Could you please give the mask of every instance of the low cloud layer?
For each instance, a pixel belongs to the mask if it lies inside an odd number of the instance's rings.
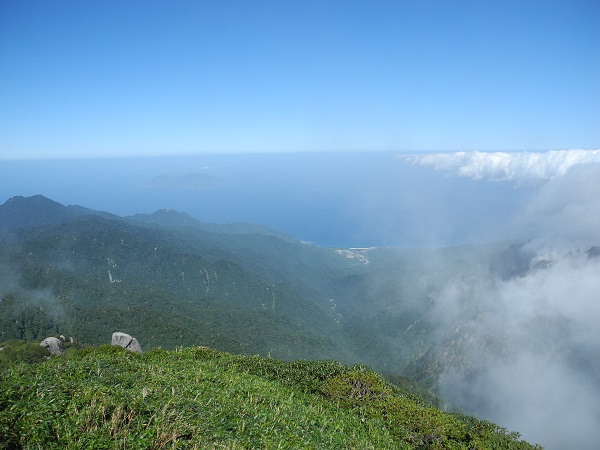
[[[451,175],[485,181],[501,181],[519,186],[528,185],[528,190],[520,190],[527,200],[523,207],[514,211],[513,215],[501,218],[503,227],[509,236],[521,236],[535,239],[532,246],[543,247],[551,247],[562,252],[571,248],[583,248],[600,244],[600,150],[557,150],[540,153],[530,152],[459,152],[401,156],[411,163],[431,168]]]
[[[429,167],[453,175],[480,180],[510,181],[517,183],[544,182],[563,175],[571,168],[577,165],[600,163],[600,150],[554,150],[546,152],[482,152],[478,151],[466,152],[424,154],[414,155],[403,155],[398,157],[405,159],[411,163]]]
[[[529,183],[533,188],[526,205],[513,217],[506,217],[506,223],[519,228],[530,241],[519,250],[528,270],[505,277],[492,267],[474,274],[464,274],[460,279],[448,284],[436,299],[437,326],[440,331],[439,351],[456,355],[442,379],[443,392],[449,399],[479,415],[522,433],[528,440],[538,442],[550,449],[574,448],[583,449],[596,448],[600,435],[597,425],[600,421],[600,336],[597,331],[600,320],[600,248],[589,249],[600,244],[600,151],[566,150],[541,153],[484,153],[480,152],[408,156],[409,161],[454,175],[480,180],[508,181],[514,184]]]
[[[537,256],[532,257],[530,271],[523,275],[500,281],[494,274],[475,274],[450,284],[437,299],[436,317],[441,331],[441,351],[457,355],[453,361],[459,361],[442,378],[442,392],[453,402],[480,416],[522,433],[528,440],[538,442],[550,449],[575,448],[592,450],[600,439],[600,432],[596,425],[600,420],[600,335],[596,332],[600,316],[600,257],[577,251],[558,260],[540,262]]]
[[[531,198],[519,219],[531,235],[537,238],[536,243],[540,246],[551,246],[560,251],[579,248],[587,248],[594,245],[600,245],[600,164],[576,165],[561,176],[557,176],[540,186]]]

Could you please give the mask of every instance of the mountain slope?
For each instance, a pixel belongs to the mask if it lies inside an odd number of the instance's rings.
[[[70,335],[93,344],[102,344],[106,335],[119,328],[136,336],[145,348],[203,344],[234,353],[255,353],[288,359],[301,358],[317,359],[334,358],[349,363],[363,362],[387,374],[409,376],[435,388],[440,375],[448,369],[448,361],[461,361],[461,347],[454,344],[467,337],[463,326],[455,339],[439,339],[439,299],[448,285],[472,284],[472,280],[489,278],[492,271],[502,277],[518,276],[529,266],[529,256],[521,250],[523,244],[514,242],[443,249],[330,249],[307,244],[259,227],[228,228],[215,225],[211,231],[185,213],[165,210],[152,214],[122,218],[81,208],[67,207],[38,196],[27,199],[18,197],[0,206],[0,225],[12,231],[0,242],[0,338],[41,339],[51,333]],[[40,217],[52,217],[40,225],[34,220],[41,207]],[[445,323],[451,329],[461,322],[461,316]],[[15,205],[22,205],[14,218]]]
[[[228,259],[206,259],[199,252],[184,251],[170,244],[170,233],[132,226],[124,222],[89,216],[66,223],[21,232],[19,243],[5,243],[2,253],[7,273],[14,272],[20,284],[13,289],[13,297],[34,308],[45,321],[60,323],[61,332],[91,343],[100,343],[99,337],[117,328],[126,328],[148,346],[164,346],[208,344],[225,350],[266,354],[272,352],[282,357],[307,358],[341,356],[348,353],[337,343],[341,329],[330,312],[315,299],[300,295],[285,280],[274,283]],[[9,309],[16,306],[4,301],[0,306],[9,322]]]
[[[3,371],[0,384],[0,448],[18,448],[41,447],[48,449],[70,448],[277,448],[478,449],[527,449],[536,448],[494,424],[459,415],[445,413],[420,401],[409,393],[387,383],[375,373],[362,366],[347,367],[333,361],[298,361],[287,363],[269,358],[233,356],[205,348],[180,349],[170,352],[159,349],[140,355],[115,347],[104,346],[79,352],[70,357],[56,357],[49,361],[34,365],[17,365]]]
[[[182,228],[192,228],[213,233],[221,233],[231,235],[241,234],[242,235],[253,234],[274,236],[289,241],[294,241],[294,238],[281,232],[260,225],[240,222],[236,223],[222,224],[215,224],[202,222],[195,219],[186,213],[177,211],[170,209],[163,209],[150,214],[137,214],[123,218],[132,223],[145,225],[153,227]]]
[[[0,233],[5,233],[11,230],[20,229],[25,229],[68,222],[79,216],[94,215],[116,218],[117,216],[107,213],[93,210],[79,206],[66,206],[40,195],[28,197],[17,196],[9,199],[2,205],[0,205]]]
[[[392,375],[402,374],[435,381],[438,374],[431,371],[424,358],[435,344],[434,298],[448,281],[484,265],[510,244],[433,250],[408,250],[391,248],[338,250],[307,244],[258,226],[237,228],[215,225],[210,230],[187,214],[170,210],[124,218],[77,207],[66,207],[41,196],[28,198],[15,198],[0,206],[0,226],[11,230],[0,249],[0,299],[0,323],[4,338],[43,339],[50,331],[74,336],[88,343],[101,344],[102,337],[118,328],[131,332],[147,347],[203,344],[231,352],[269,354],[283,358],[335,358],[349,363],[363,362]],[[496,257],[498,270],[503,270],[505,258]]]

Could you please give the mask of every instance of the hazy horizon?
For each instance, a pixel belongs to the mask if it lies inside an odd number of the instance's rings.
[[[0,188],[0,198],[2,202],[15,195],[43,195],[64,204],[75,204],[124,216],[170,208],[187,213],[201,222],[217,223],[248,222],[263,225],[322,246],[362,247],[377,246],[440,246],[508,239],[517,236],[493,226],[504,217],[509,221],[530,191],[529,187],[515,189],[509,182],[474,182],[464,179],[454,179],[398,158],[396,153],[308,153],[244,155],[209,155],[178,157],[119,158],[5,162],[1,171],[5,181]],[[462,203],[449,208],[451,198],[461,196]]]
[[[170,208],[187,213],[201,222],[215,223],[248,222],[263,225],[322,246],[362,247],[379,246],[434,247],[535,237],[545,222],[531,214],[535,198],[557,186],[556,203],[578,201],[577,184],[561,185],[579,167],[598,167],[600,151],[566,150],[543,152],[457,152],[406,154],[387,152],[352,152],[207,155],[168,157],[36,160],[6,161],[0,165],[0,173],[4,181],[0,186],[0,200],[4,202],[12,196],[41,194],[66,205],[75,204],[124,216]],[[594,184],[585,187],[595,192]]]

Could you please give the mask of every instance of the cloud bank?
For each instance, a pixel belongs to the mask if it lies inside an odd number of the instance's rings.
[[[561,252],[576,249],[588,248],[594,245],[600,245],[600,163],[574,166],[561,176],[557,176],[540,186],[530,199],[519,219],[524,227],[536,240],[532,245],[552,247]]]
[[[474,274],[451,283],[437,299],[435,313],[441,334],[440,351],[454,353],[458,362],[441,379],[442,393],[452,402],[488,419],[514,430],[518,430],[530,441],[538,442],[550,449],[575,448],[592,450],[600,440],[600,431],[597,426],[600,420],[600,336],[597,332],[597,324],[600,319],[600,257],[589,252],[577,252],[539,265],[539,256],[532,257],[530,270],[525,274],[501,281],[493,274]]]
[[[541,443],[550,449],[574,448],[583,449],[597,448],[600,436],[600,335],[597,330],[600,322],[600,246],[600,225],[600,150],[565,150],[540,153],[525,152],[507,153],[466,152],[405,156],[409,162],[453,175],[478,180],[505,181],[520,186],[527,183],[529,189],[518,190],[528,194],[526,205],[513,217],[505,217],[505,227],[518,227],[530,241],[519,248],[519,258],[529,269],[506,278],[491,266],[477,273],[465,274],[445,287],[435,299],[440,357],[447,353],[456,355],[441,379],[442,390],[450,401],[506,427],[520,431],[527,440]]]
[[[600,150],[554,150],[546,152],[484,152],[480,151],[410,155],[397,156],[411,163],[427,167],[453,175],[480,180],[511,181],[517,183],[544,182],[563,175],[573,167],[578,165],[593,164],[600,164]]]
[[[526,199],[525,206],[513,211],[512,215],[500,218],[503,229],[510,232],[506,236],[521,236],[535,239],[533,246],[551,246],[562,252],[570,248],[587,248],[600,243],[600,150],[554,150],[546,152],[466,152],[407,155],[397,157],[410,163],[430,168],[454,176],[492,182],[503,181],[520,188],[514,192]]]

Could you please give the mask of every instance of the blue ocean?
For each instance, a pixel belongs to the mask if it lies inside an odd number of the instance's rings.
[[[526,189],[516,189],[508,183],[479,181],[447,176],[427,168],[413,165],[394,153],[380,152],[324,153],[289,153],[233,154],[131,158],[31,160],[0,161],[0,203],[15,195],[26,196],[40,194],[67,205],[75,204],[120,215],[148,213],[167,208],[186,212],[200,221],[214,223],[249,222],[267,226],[322,246],[347,247],[395,246],[414,247],[455,245],[513,238],[507,226],[528,196]]]

